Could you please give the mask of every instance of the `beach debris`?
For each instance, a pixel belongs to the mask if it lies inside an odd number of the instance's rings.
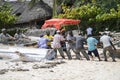
[[[29,69],[25,69],[19,68],[15,68],[13,69],[8,69],[11,71],[29,71]]]
[[[1,69],[0,71],[0,75],[4,74],[9,71],[6,69]]]
[[[50,70],[50,72],[55,72],[52,70]]]
[[[46,68],[52,68],[56,66],[57,64],[61,64],[66,62],[64,61],[47,61],[49,62],[45,62],[45,63],[41,65],[42,64],[36,64],[32,66],[33,69]]]
[[[33,69],[46,68],[50,68],[56,66],[55,64],[46,64],[38,65],[40,64],[36,64],[32,66]]]
[[[39,67],[39,65],[37,64],[35,64],[31,67],[34,69],[38,69]]]
[[[61,60],[59,61],[51,61],[45,63],[47,64],[61,64],[66,62]]]
[[[40,68],[51,68],[57,65],[55,64],[44,64],[46,65],[41,65]]]

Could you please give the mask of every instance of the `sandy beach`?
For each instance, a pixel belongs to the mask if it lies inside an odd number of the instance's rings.
[[[120,80],[120,0],[0,0],[0,80]],[[63,49],[66,52],[65,57],[62,51]],[[81,57],[78,53],[81,51],[83,54]],[[71,48],[74,51],[70,51]],[[92,53],[95,52],[92,57]],[[89,60],[89,56],[91,56],[90,58]],[[86,54],[85,49],[87,52]],[[85,56],[87,59],[86,61]],[[61,57],[60,55],[61,52]]]
[[[78,60],[72,59],[74,60],[61,59],[50,61],[45,61],[47,60],[40,62],[20,62],[22,61],[16,62],[11,62],[7,60],[0,60],[0,80],[120,80],[120,59],[116,58],[117,62],[112,62],[111,58],[108,59],[108,62],[103,61],[99,61],[96,59],[93,61],[88,61],[83,58],[83,60]],[[102,60],[104,60],[103,57]]]

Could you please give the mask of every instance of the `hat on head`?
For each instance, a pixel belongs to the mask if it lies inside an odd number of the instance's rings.
[[[57,30],[57,33],[60,33],[60,30]]]
[[[4,32],[2,31],[6,31],[6,29],[4,27],[1,31]]]
[[[107,35],[106,31],[105,33],[104,31],[103,35]]]
[[[45,35],[41,34],[40,37],[43,37]]]
[[[61,32],[65,32],[65,29],[62,29]]]

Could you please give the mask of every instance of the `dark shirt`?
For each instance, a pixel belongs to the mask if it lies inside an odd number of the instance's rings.
[[[87,40],[85,38],[81,36],[77,36],[76,39],[76,48],[78,48],[83,49],[84,47],[84,42]]]

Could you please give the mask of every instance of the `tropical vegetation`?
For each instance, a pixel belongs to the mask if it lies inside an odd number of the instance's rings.
[[[53,8],[53,17],[58,18],[62,18],[77,19],[81,20],[80,26],[81,30],[85,31],[86,27],[90,26],[93,27],[96,32],[95,33],[99,32],[100,31],[104,31],[106,27],[107,28],[112,31],[120,31],[119,29],[120,25],[120,0],[52,0],[54,1]],[[3,26],[8,25],[12,23],[16,20],[15,15],[11,15],[11,9],[9,7],[1,6],[0,9],[0,24],[3,24]],[[30,5],[33,6],[40,1],[45,1],[43,0],[31,0]],[[60,6],[61,6],[62,10],[60,14],[57,14],[57,7]],[[3,8],[4,10],[4,11],[2,10]],[[7,10],[8,9],[10,10]]]
[[[77,0],[72,4],[71,2],[72,6],[65,3],[66,4],[62,4],[62,6],[63,12],[60,14],[56,16],[53,17],[60,18],[64,18],[75,19],[79,19],[81,20],[80,27],[84,32],[87,26],[89,26],[93,27],[95,31],[95,34],[99,32],[100,31],[104,31],[105,29],[106,28],[107,28],[112,31],[120,31],[119,29],[120,25],[120,1],[118,0]],[[70,1],[72,0],[68,0]]]
[[[4,5],[0,6],[0,28],[4,28],[2,27],[6,28],[10,27],[14,22],[15,24],[16,19],[17,19],[15,15],[13,14],[12,13],[12,9],[10,5],[6,3]]]

